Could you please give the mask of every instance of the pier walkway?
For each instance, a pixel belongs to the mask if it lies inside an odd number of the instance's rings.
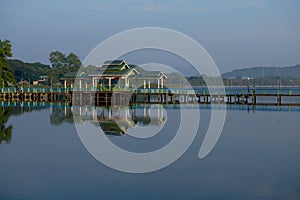
[[[79,105],[108,105],[115,104],[119,105],[131,103],[146,103],[150,104],[155,103],[165,104],[188,103],[211,104],[211,103],[230,104],[272,105],[289,105],[300,106],[300,88],[256,88],[248,89],[244,87],[242,88],[226,88],[225,92],[217,88],[213,89],[211,95],[207,89],[208,88],[185,89],[171,88],[151,89],[134,89],[130,88],[107,90],[109,89],[84,88],[80,89],[72,88],[23,88],[22,90],[18,90],[15,88],[0,88],[0,101],[7,102],[21,101],[26,102],[72,102]]]

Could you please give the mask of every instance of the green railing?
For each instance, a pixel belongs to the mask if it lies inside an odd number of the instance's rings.
[[[217,88],[213,88],[209,91],[207,88],[203,89],[197,89],[199,88],[194,89],[176,88],[145,88],[147,89],[141,88],[125,88],[113,87],[111,88],[105,87],[73,88],[38,88],[32,87],[30,88],[0,88],[0,92],[5,92],[12,93],[21,92],[44,93],[50,92],[61,93],[68,93],[73,91],[76,92],[110,92],[108,91],[117,92],[128,92],[140,94],[180,94],[184,95],[193,94],[201,94],[205,95],[210,94],[221,95],[225,92]],[[248,91],[247,88],[226,88],[226,95],[234,95],[259,94],[284,94],[289,95],[296,94],[300,94],[300,88],[292,88],[294,89],[288,88],[252,88]]]

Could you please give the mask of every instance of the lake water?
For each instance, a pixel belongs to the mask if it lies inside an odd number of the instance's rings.
[[[19,104],[0,107],[1,126],[0,165],[0,199],[175,199],[300,199],[300,132],[300,107],[284,107],[231,105],[227,107],[226,121],[220,138],[210,153],[203,159],[198,159],[198,153],[206,133],[210,121],[211,113],[209,105],[185,105],[181,107],[177,105],[162,106],[158,105],[147,106],[139,105],[134,107],[116,108],[111,109],[107,107],[98,108],[74,107],[52,104],[37,105],[29,107]],[[87,150],[82,143],[73,122],[72,113],[79,112],[82,117],[82,123],[90,123],[102,130],[112,142],[124,149],[135,152],[149,152],[163,147],[174,137],[181,121],[180,109],[193,110],[199,110],[200,115],[199,128],[195,139],[190,147],[177,161],[165,168],[151,173],[139,174],[124,173],[107,167],[93,157]],[[158,134],[150,138],[140,140],[129,135],[132,131],[146,128],[153,130],[158,130]],[[223,110],[224,106],[220,105],[217,109]],[[143,135],[143,131],[135,133]],[[191,117],[190,121],[196,120]]]

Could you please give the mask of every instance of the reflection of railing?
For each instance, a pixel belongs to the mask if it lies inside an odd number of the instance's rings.
[[[16,93],[20,92],[33,93],[47,93],[52,92],[63,93],[72,91],[72,88],[1,88],[0,90],[2,93],[5,92],[7,93],[12,92]]]
[[[160,119],[156,121],[160,121],[164,119],[163,108],[162,106],[156,106],[152,105],[150,108],[150,106],[136,107],[132,106],[128,107],[129,106],[121,107],[103,107],[87,106],[83,106],[67,107],[67,109],[70,109],[75,116],[83,117],[86,119],[99,119],[99,117],[106,120],[119,119],[130,120],[134,118],[141,118],[139,119],[146,118],[160,118]],[[150,111],[158,113],[157,117],[155,117],[151,116]],[[64,113],[68,113],[70,112],[66,112]]]

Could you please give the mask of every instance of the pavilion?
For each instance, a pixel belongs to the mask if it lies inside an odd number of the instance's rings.
[[[134,65],[129,65],[123,60],[109,60],[104,62],[102,66],[97,67],[95,70],[88,74],[83,72],[78,76],[74,73],[69,73],[64,76],[61,80],[63,80],[65,89],[69,85],[71,85],[71,89],[74,85],[75,79],[79,79],[79,87],[80,89],[84,87],[83,83],[84,81],[86,89],[89,86],[94,88],[97,87],[103,88],[107,85],[110,90],[112,87],[127,88],[137,88],[142,86],[144,89],[151,88],[151,84],[157,86],[157,88],[164,88],[164,79],[167,79],[167,76],[161,71],[148,71],[138,66]]]

